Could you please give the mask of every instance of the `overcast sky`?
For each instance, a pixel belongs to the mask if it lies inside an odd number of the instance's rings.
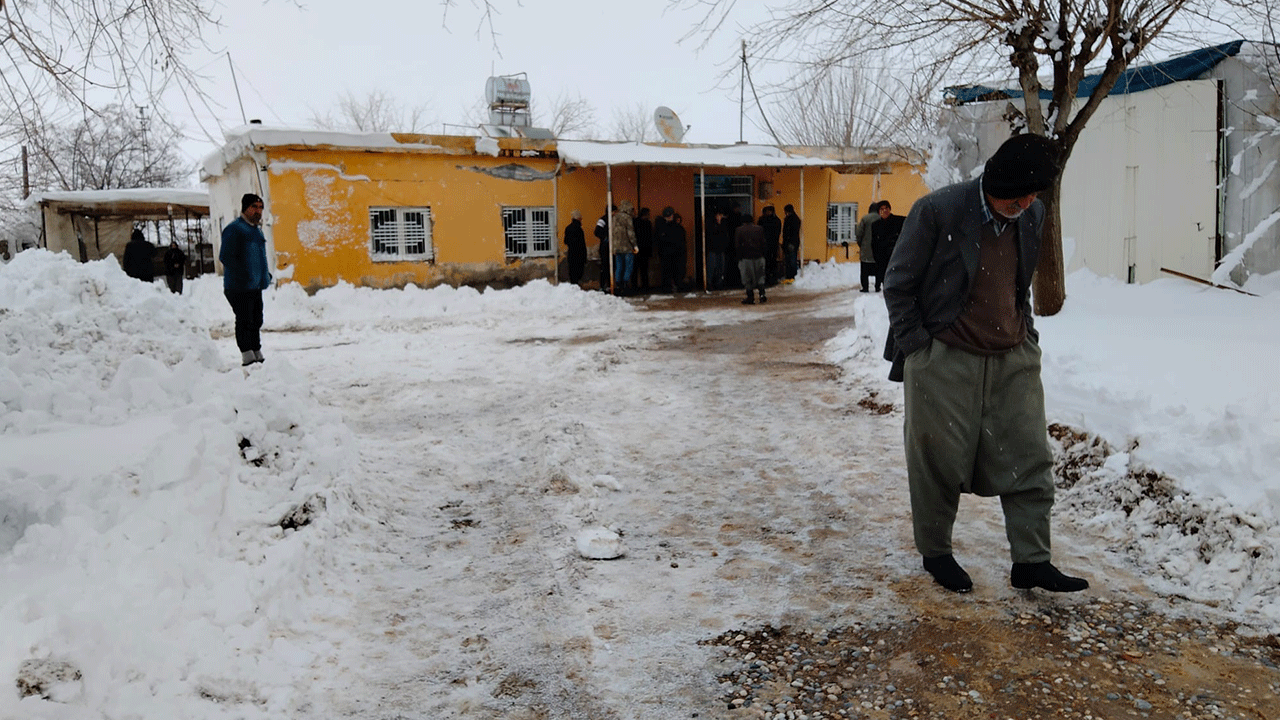
[[[177,97],[170,101],[173,111],[193,139],[183,151],[194,162],[212,150],[224,130],[243,124],[226,52],[231,55],[246,117],[270,125],[305,126],[313,113],[331,110],[342,92],[363,96],[376,88],[392,94],[403,106],[424,106],[436,132],[441,122],[465,124],[483,96],[487,77],[526,72],[535,102],[549,103],[561,94],[583,96],[595,107],[598,132],[608,133],[615,108],[643,105],[650,115],[659,104],[671,107],[690,128],[686,141],[731,143],[739,139],[738,66],[741,32],[730,26],[700,50],[702,36],[680,42],[699,16],[692,12],[670,8],[668,0],[635,0],[626,4],[596,0],[498,1],[502,13],[493,17],[495,37],[469,0],[461,0],[446,14],[441,2],[302,0],[301,5],[284,0],[222,0],[222,26],[208,35],[211,53],[192,62],[206,78],[212,105],[191,110]],[[748,92],[747,141],[767,142]],[[740,3],[736,15],[741,26],[763,17],[764,9]],[[463,135],[464,127],[446,128]],[[727,66],[731,78],[721,77]]]

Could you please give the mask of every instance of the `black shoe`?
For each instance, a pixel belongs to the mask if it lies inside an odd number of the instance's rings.
[[[767,298],[763,290],[760,294],[759,298],[759,302],[763,304],[763,303],[767,303]]]
[[[971,591],[973,586],[971,578],[958,564],[952,554],[931,558],[927,557],[923,558],[923,566],[933,577],[936,582],[952,592],[967,593]]]
[[[862,293],[867,293],[871,291],[866,287],[862,287],[861,290]]]
[[[1021,589],[1041,588],[1053,592],[1078,592],[1086,589],[1090,586],[1087,580],[1065,575],[1061,572],[1048,561],[1037,563],[1013,563],[1010,579],[1011,584],[1014,588]]]
[[[748,297],[742,300],[742,304],[747,305],[753,305],[757,301],[752,297]]]

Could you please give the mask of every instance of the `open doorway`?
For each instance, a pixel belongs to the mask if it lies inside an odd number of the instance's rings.
[[[724,210],[731,233],[748,218],[754,217],[754,177],[749,175],[706,175],[705,202],[707,216],[713,219],[717,210]],[[698,288],[704,286],[704,263],[702,201],[704,189],[699,176],[694,176],[694,203],[695,211],[694,228],[695,277]],[[742,288],[737,266],[737,260],[730,245],[726,258],[725,285],[731,288]]]

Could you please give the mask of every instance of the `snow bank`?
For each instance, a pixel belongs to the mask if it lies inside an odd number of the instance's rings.
[[[296,668],[327,652],[324,647],[291,639],[317,616],[342,612],[340,601],[313,593],[321,571],[333,561],[324,554],[325,541],[343,525],[362,522],[341,479],[358,463],[345,425],[313,399],[301,374],[276,358],[247,376],[214,342],[190,298],[126,277],[113,260],[80,265],[68,256],[28,250],[0,269],[0,542],[0,678],[12,691],[0,693],[0,717],[280,717],[295,696]],[[20,666],[33,659],[67,663],[83,675],[67,705],[18,696],[11,687]],[[279,520],[294,506],[319,496],[327,509],[308,526],[285,531]]]

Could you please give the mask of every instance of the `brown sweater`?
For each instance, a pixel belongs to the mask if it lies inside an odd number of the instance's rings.
[[[1027,337],[1026,322],[1017,306],[1016,280],[1018,268],[1017,222],[1009,222],[998,237],[990,222],[982,226],[979,263],[965,307],[955,321],[936,335],[937,339],[951,346],[981,355],[995,355],[1002,354],[1020,345]]]

